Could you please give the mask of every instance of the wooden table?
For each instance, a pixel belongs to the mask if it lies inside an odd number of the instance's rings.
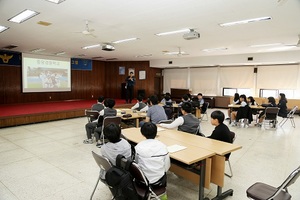
[[[126,108],[118,108],[117,111],[117,116],[119,116],[123,119],[121,120],[135,120],[135,125],[138,129],[139,125],[140,119],[142,119],[146,118],[146,112],[140,112],[138,111],[134,112],[133,110]],[[131,114],[132,116],[127,118],[122,116],[126,114]]]
[[[186,149],[176,152],[170,153],[170,157],[185,164],[189,165],[200,161],[201,165],[200,176],[199,175],[182,168],[177,165],[172,164],[170,170],[179,175],[199,185],[199,199],[204,199],[204,187],[209,188],[209,182],[219,185],[218,186],[217,196],[213,199],[222,199],[231,194],[232,196],[233,190],[229,190],[223,193],[222,192],[222,188],[224,185],[225,159],[224,155],[231,152],[242,148],[241,146],[210,139],[179,131],[175,130],[165,129],[161,131],[158,131],[158,136],[155,138],[161,141],[168,146],[176,144],[187,147]],[[145,139],[137,128],[131,128],[127,129],[123,129],[122,134],[129,140],[135,143],[137,143]]]

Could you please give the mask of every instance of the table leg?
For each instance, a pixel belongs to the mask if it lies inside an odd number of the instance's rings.
[[[233,196],[233,191],[234,190],[230,189],[222,193],[222,187],[218,186],[217,191],[217,196],[212,199],[213,200],[221,200],[227,198],[229,196]]]
[[[205,159],[201,161],[200,162],[200,167],[201,165],[200,172],[200,176],[199,191],[199,200],[209,200],[209,198],[204,198],[204,191],[205,177],[206,163],[206,159]]]

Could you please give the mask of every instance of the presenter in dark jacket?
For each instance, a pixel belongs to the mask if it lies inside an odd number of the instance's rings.
[[[210,136],[207,138],[209,138],[225,142],[231,143],[230,131],[228,127],[223,123],[225,116],[222,111],[217,110],[211,113],[211,124],[215,126],[216,126],[214,130]]]
[[[127,77],[125,81],[126,81],[126,103],[131,103],[133,98],[134,87],[135,83],[135,78],[133,74],[133,72],[130,72],[129,76]]]

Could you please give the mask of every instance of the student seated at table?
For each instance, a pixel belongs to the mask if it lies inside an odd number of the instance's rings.
[[[121,154],[127,158],[131,158],[131,154],[132,154],[131,150],[131,146],[128,142],[128,141],[122,138],[120,138],[121,134],[121,130],[120,126],[114,123],[110,123],[104,127],[103,132],[104,135],[107,140],[108,138],[108,142],[102,145],[101,150],[102,155],[109,159],[109,160],[114,166],[116,163],[116,159],[117,155]]]
[[[196,134],[197,131],[199,126],[200,126],[200,122],[198,118],[197,118],[192,114],[191,113],[193,108],[191,103],[189,102],[184,102],[181,107],[182,116],[179,117],[174,121],[170,124],[166,124],[164,123],[158,124],[162,127],[167,128],[173,129],[171,128],[177,128],[178,126],[178,130],[181,131]]]
[[[161,101],[160,103],[164,105],[168,104],[171,105],[172,105],[171,94],[170,93],[166,93],[164,97]]]
[[[234,94],[233,102],[230,104],[237,105],[235,104],[240,104],[239,98],[239,94],[237,93]],[[229,119],[227,120],[231,119],[231,111],[238,110],[236,109],[228,109],[228,115],[229,117],[225,119]]]
[[[147,139],[138,143],[135,147],[136,154],[134,159],[144,173],[148,180],[150,184],[154,185],[162,180],[166,181],[166,173],[170,167],[170,159],[168,151],[166,145],[159,141],[155,139],[157,132],[157,127],[154,123],[146,122],[141,128],[141,134]]]
[[[131,106],[131,110],[143,111],[147,111],[148,108],[147,105],[143,102],[143,98],[140,96],[137,97],[137,102],[132,108]]]
[[[150,106],[147,112],[146,118],[145,120],[140,122],[140,126],[141,126],[146,122],[150,122],[150,121],[155,124],[162,120],[167,120],[167,116],[163,107],[159,105],[158,104],[158,99],[156,95],[151,95],[149,99],[150,103]]]
[[[231,143],[230,132],[229,128],[223,123],[224,121],[225,116],[223,112],[219,110],[218,110],[211,112],[211,124],[215,126],[215,128],[211,135],[207,137],[209,138],[222,141],[225,142]]]
[[[204,103],[204,101],[202,93],[198,93],[197,98],[199,102],[200,106],[201,107],[202,107]]]
[[[268,102],[269,103],[263,104],[260,106],[267,107],[277,107],[276,102],[274,97],[268,97]],[[260,126],[261,126],[261,124],[263,121],[265,117],[265,110],[261,111],[258,118],[259,118],[259,121],[257,125]]]
[[[188,94],[184,94],[186,95],[183,95],[181,100],[183,100],[177,105],[180,106],[185,102],[190,102],[190,99]]]
[[[279,103],[277,105],[279,108],[278,116],[282,117],[284,117],[282,118],[287,117],[287,100],[284,93],[280,93],[279,96]]]
[[[248,96],[250,97],[247,97],[247,102],[249,106],[257,106],[258,105],[255,100],[252,96]]]
[[[234,126],[236,125],[236,120],[238,113],[240,109],[236,110],[238,111],[232,111],[231,114],[231,125]],[[239,99],[240,105],[240,107],[244,107],[248,105],[246,101],[246,99],[247,99],[245,95],[243,94],[244,95],[240,95]]]
[[[101,148],[102,142],[100,139],[101,134],[102,130],[102,126],[104,118],[108,116],[115,116],[117,115],[117,111],[113,108],[115,104],[115,100],[113,99],[106,99],[104,105],[105,103],[106,108],[105,108],[101,111],[100,111],[97,124],[97,128],[95,130],[94,128],[91,124],[91,123],[86,124],[86,128],[87,136],[91,135],[93,131],[97,142],[96,146]],[[85,140],[84,139],[83,143],[88,144],[92,144],[93,142],[92,138],[89,138]]]

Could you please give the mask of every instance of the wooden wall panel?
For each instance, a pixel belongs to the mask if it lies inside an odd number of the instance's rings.
[[[72,92],[23,93],[22,94],[21,67],[5,66],[0,66],[0,104],[5,104],[26,103],[33,102],[58,101],[76,99],[97,99],[99,95],[104,95],[106,97],[117,98],[121,98],[121,83],[125,82],[129,68],[134,68],[137,79],[135,89],[135,98],[139,89],[145,89],[147,96],[154,93],[154,78],[157,73],[161,73],[162,69],[150,68],[148,61],[128,61],[120,62],[122,61],[115,62],[93,61],[93,67],[92,71],[78,70],[71,70],[71,78]],[[146,71],[146,80],[138,80],[138,74],[140,70]],[[125,66],[126,70],[126,75],[119,75],[119,66]]]

